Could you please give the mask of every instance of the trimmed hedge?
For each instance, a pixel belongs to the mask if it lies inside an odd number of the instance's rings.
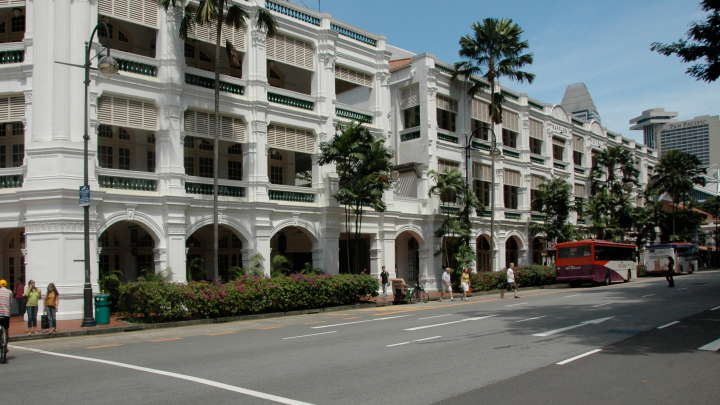
[[[554,268],[540,265],[531,265],[518,268],[515,272],[515,280],[519,287],[537,286],[553,284],[556,282],[556,272]],[[483,272],[471,274],[471,287],[473,291],[485,291],[500,288],[505,288],[507,280],[505,271],[499,271],[495,272]]]
[[[157,281],[140,281],[127,283],[120,286],[118,299],[119,309],[131,317],[142,315],[145,320],[163,321],[226,317],[267,312],[282,312],[294,310],[353,304],[359,302],[362,297],[376,296],[379,285],[377,279],[368,275],[310,275],[294,274],[289,276],[281,276],[268,279],[255,276],[244,276],[225,284],[214,284],[206,282],[172,283]]]

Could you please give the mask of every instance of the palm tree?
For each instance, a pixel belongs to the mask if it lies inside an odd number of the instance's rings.
[[[450,169],[442,172],[432,170],[428,173],[435,183],[428,191],[428,196],[438,195],[442,202],[452,203],[465,202],[470,196],[475,197],[472,193],[468,192],[468,188],[460,172],[456,169]],[[470,231],[465,222],[451,215],[451,210],[445,210],[446,218],[442,225],[436,232],[436,236],[441,238],[441,251],[444,257],[444,263],[449,265],[450,261],[447,245],[448,241],[447,235],[458,234],[466,240]]]
[[[695,184],[704,186],[706,182],[704,176],[706,169],[701,167],[701,161],[695,156],[679,150],[670,150],[662,156],[654,174],[650,179],[649,190],[654,192],[659,195],[666,193],[670,196],[673,205],[672,216],[672,239],[676,234],[675,220],[678,204],[690,201],[692,196],[690,194]]]
[[[205,25],[210,24],[216,24],[216,35],[214,69],[214,102],[215,124],[213,170],[213,273],[211,277],[213,281],[217,281],[219,276],[218,263],[219,234],[218,213],[218,181],[219,147],[219,134],[221,130],[221,118],[219,109],[220,90],[219,65],[222,31],[223,25],[240,28],[250,17],[246,10],[236,4],[230,4],[230,0],[200,0],[197,6],[191,5],[189,1],[177,0],[160,0],[160,3],[167,11],[171,6],[182,11],[182,19],[179,30],[179,35],[183,40],[187,39],[188,29],[193,24]],[[268,35],[273,35],[276,30],[275,20],[269,11],[261,7],[258,11],[255,24],[258,29],[264,29]],[[230,60],[237,54],[230,42],[226,40],[226,49]]]

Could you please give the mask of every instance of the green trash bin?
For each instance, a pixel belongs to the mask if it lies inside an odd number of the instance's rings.
[[[100,325],[109,324],[110,322],[110,294],[98,294],[94,296],[95,304],[95,316],[96,324]]]

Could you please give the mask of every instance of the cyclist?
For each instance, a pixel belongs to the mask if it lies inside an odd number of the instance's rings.
[[[9,337],[10,315],[10,305],[12,293],[7,287],[7,281],[3,279],[0,279],[0,325],[2,325],[8,337]]]

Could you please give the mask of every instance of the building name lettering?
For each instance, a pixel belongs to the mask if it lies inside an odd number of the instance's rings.
[[[566,136],[569,136],[570,132],[571,131],[567,128],[562,126],[554,123],[548,123],[548,131],[551,133],[558,134]]]
[[[694,121],[688,121],[679,123],[675,123],[667,124],[664,130],[672,130],[684,128],[694,127],[699,126],[706,125],[706,122],[702,120],[696,120]]]

